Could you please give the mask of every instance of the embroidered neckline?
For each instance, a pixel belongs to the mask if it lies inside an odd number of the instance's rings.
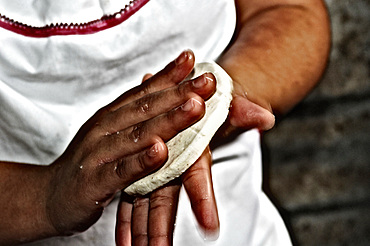
[[[30,37],[40,38],[61,35],[83,35],[95,33],[115,26],[120,24],[129,18],[148,2],[150,0],[131,0],[124,8],[117,12],[112,14],[103,16],[99,19],[84,23],[52,23],[48,25],[37,27],[32,26],[16,21],[5,16],[0,14],[0,27],[19,34]]]

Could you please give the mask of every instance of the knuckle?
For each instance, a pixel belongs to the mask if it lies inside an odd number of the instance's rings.
[[[115,111],[111,108],[112,107],[106,106],[101,108],[96,112],[95,117],[96,115],[97,119],[101,119],[105,117],[107,116],[105,115],[109,115],[111,112]]]
[[[129,227],[131,224],[131,219],[126,217],[122,218],[121,216],[118,216],[117,220],[117,224],[118,223],[123,227]]]
[[[205,206],[210,203],[210,201],[209,197],[204,197],[191,201],[192,208],[193,207],[197,208],[198,207]]]
[[[196,163],[190,167],[183,176],[183,183],[186,183],[190,181],[197,182],[199,182],[199,180],[203,180],[206,174],[207,176],[210,171],[210,169],[209,168],[199,164],[200,163]]]
[[[148,245],[148,234],[145,232],[141,232],[139,233],[133,232],[133,245]]]
[[[157,194],[156,196],[152,198],[151,202],[152,202],[159,205],[168,205],[167,201],[173,200],[173,197],[172,196],[168,194],[169,195],[165,194]]]
[[[126,169],[125,161],[122,159],[118,159],[120,160],[116,160],[115,168],[116,174],[117,175],[119,179],[124,180],[126,179],[127,170]]]
[[[201,173],[205,173],[209,171],[210,169],[207,167],[203,165],[200,164],[202,163],[197,163],[190,168],[192,169],[189,169],[189,173],[192,174],[196,174],[194,175]]]
[[[141,208],[145,208],[149,206],[149,198],[143,197],[145,198],[137,198],[134,200],[134,204],[133,204],[135,209]]]
[[[150,113],[153,107],[152,108],[153,101],[152,97],[144,97],[140,99],[135,101],[135,107],[138,114],[142,114],[146,115],[146,114]]]
[[[185,121],[180,121],[178,118],[178,116],[175,111],[172,111],[168,113],[166,117],[166,120],[168,123],[166,131],[169,133],[175,134],[176,133],[180,130],[182,129],[182,123]]]
[[[177,97],[181,98],[186,100],[197,95],[195,92],[194,93],[189,85],[192,83],[188,81],[185,81],[177,86],[175,92]]]
[[[140,156],[139,154],[138,163],[138,167],[140,171],[141,172],[147,170],[146,159],[145,157],[147,156],[145,154],[141,154]]]
[[[99,138],[102,132],[103,134],[103,131],[105,135],[107,135],[107,131],[104,129],[103,124],[104,123],[99,120],[95,122],[94,123],[91,127],[89,131],[87,132],[86,137],[88,137],[90,140],[91,142],[91,139]]]
[[[129,134],[129,139],[136,143],[141,139],[142,139],[145,134],[145,124],[143,123],[139,123],[131,127],[131,130]]]
[[[191,97],[191,95],[187,95],[189,96],[185,96],[183,101],[182,104],[173,110],[169,111],[166,116],[168,122],[170,126],[173,130],[180,130],[194,120],[194,118],[199,116],[195,115],[192,111],[190,114],[188,112],[184,113],[183,106]]]
[[[149,83],[145,83],[141,84],[139,88],[140,88],[139,95],[139,96],[143,97],[151,93],[151,84]]]
[[[93,133],[93,134],[97,133],[101,133],[106,134],[108,130],[107,129],[107,123],[111,120],[107,120],[111,118],[112,112],[108,107],[104,107],[100,109],[99,109],[91,119],[90,118],[89,125],[91,130],[89,131]]]
[[[180,97],[184,97],[186,95],[187,89],[187,83],[182,83],[177,86],[175,91],[176,95],[176,96]]]
[[[197,178],[197,173],[195,172],[187,172],[186,175],[184,175],[182,179],[183,179],[183,183],[186,183],[192,180]]]
[[[151,199],[150,207],[152,210],[156,210],[158,209],[170,207],[173,205],[174,199],[174,198],[168,195],[158,195]]]
[[[160,243],[164,241],[166,242],[170,240],[169,237],[170,236],[172,236],[165,233],[159,233],[161,234],[149,235],[149,237],[151,242],[155,241]]]

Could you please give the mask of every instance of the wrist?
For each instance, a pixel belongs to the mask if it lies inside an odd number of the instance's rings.
[[[0,227],[0,241],[6,245],[29,242],[49,237],[56,236],[56,232],[50,224],[46,211],[48,184],[51,178],[49,166],[40,166],[36,165],[0,162],[0,178],[4,181],[0,184],[2,192],[0,199],[7,202],[0,203],[1,218]]]
[[[50,192],[50,185],[52,178],[53,169],[52,166],[35,166],[34,168],[32,178],[35,180],[29,182],[35,184],[33,188],[29,190],[30,195],[28,203],[30,207],[29,209],[33,209],[34,217],[34,221],[30,225],[34,228],[30,228],[30,231],[33,233],[34,237],[32,240],[37,240],[51,237],[60,235],[55,229],[52,224],[49,216],[47,212],[48,199]]]
[[[228,56],[223,56],[218,62],[221,67],[227,72],[234,82],[234,93],[233,97],[239,96],[243,97],[247,99],[251,102],[267,110],[271,113],[275,113],[274,112],[270,98],[269,99],[270,91],[266,87],[266,83],[261,83],[261,81],[272,81],[265,73],[258,68],[258,66],[246,60],[242,62],[236,62]]]
[[[40,175],[40,194],[43,194],[43,201],[40,201],[40,204],[42,204],[40,208],[40,226],[44,231],[44,235],[41,236],[45,238],[56,236],[61,236],[61,235],[55,228],[53,224],[49,213],[49,209],[50,203],[49,204],[51,194],[53,194],[54,190],[52,184],[54,177],[55,179],[56,166],[54,165],[50,165],[46,166],[42,166],[42,171],[41,171],[37,174]]]
[[[273,114],[273,109],[269,99],[266,94],[260,93],[259,92],[259,91],[255,89],[253,84],[250,85],[246,83],[241,83],[236,80],[234,80],[234,89],[235,87],[234,95],[234,99],[236,96],[240,96],[259,106]]]

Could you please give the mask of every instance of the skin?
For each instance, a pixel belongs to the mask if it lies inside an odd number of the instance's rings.
[[[210,97],[216,90],[214,76],[210,74],[203,75],[191,81],[181,83],[191,69],[191,63],[181,63],[181,58],[185,56],[180,54],[180,58],[170,63],[166,68],[151,79],[151,83],[145,83],[125,93],[112,103],[101,109],[83,125],[60,158],[50,165],[45,166],[29,165],[14,163],[0,162],[0,200],[5,202],[0,203],[1,218],[0,227],[0,245],[10,245],[55,236],[64,236],[85,230],[98,220],[104,209],[114,197],[116,193],[135,181],[160,167],[165,161],[167,157],[167,149],[164,143],[183,129],[194,123],[202,117],[205,109],[204,100]],[[135,207],[140,207],[144,203],[137,199]],[[140,225],[140,216],[135,221],[136,225]]]
[[[233,41],[223,55],[219,58],[218,62],[229,74],[233,78],[235,90],[228,120],[221,128],[211,145],[216,146],[221,142],[242,132],[256,127],[262,131],[271,129],[275,123],[275,116],[280,117],[286,113],[306,96],[318,82],[326,66],[330,45],[330,30],[328,16],[323,1],[317,0],[236,0],[237,14],[237,26]],[[117,227],[116,240],[118,245],[171,245],[174,219],[179,190],[179,183],[168,185],[153,192],[150,196],[133,201],[122,199],[117,216]],[[212,186],[211,173],[211,159],[208,149],[203,155],[182,177],[182,181],[192,203],[193,212],[196,216],[202,233],[210,239],[217,239],[219,223]],[[143,227],[138,226],[131,220],[136,218],[136,213],[142,215],[140,223]],[[137,202],[144,202],[146,206],[137,206]],[[207,182],[196,182],[203,179]],[[172,203],[174,206],[165,206]],[[157,203],[158,197],[161,202]],[[132,217],[128,216],[132,212]]]
[[[219,222],[215,198],[213,190],[210,166],[212,162],[210,149],[207,147],[203,154],[194,165],[181,176],[181,180],[176,180],[154,191],[146,197],[142,197],[132,198],[123,193],[117,213],[116,238],[117,245],[171,245],[179,194],[182,183],[189,196],[194,214],[198,221],[204,237],[213,238],[217,237],[219,228]],[[186,73],[190,73],[194,64],[194,54],[190,51],[185,51],[183,54],[187,57],[186,63],[190,65]],[[143,79],[145,83],[152,83],[148,78],[153,78],[151,74],[146,74]]]
[[[194,55],[188,50],[156,75],[147,77],[142,85],[124,94],[111,104],[97,112],[81,129],[61,157],[52,164],[44,166],[27,165],[19,163],[0,162],[0,200],[7,203],[0,203],[1,218],[0,227],[0,244],[8,245],[55,236],[66,235],[87,229],[99,218],[104,208],[118,191],[161,166],[168,154],[164,142],[199,119],[204,114],[204,102],[214,91],[213,75],[201,76],[198,81],[210,78],[200,89],[192,83],[180,83],[192,69],[194,62]],[[234,40],[217,62],[234,78],[236,88],[229,118],[213,143],[252,128],[267,130],[274,125],[274,115],[283,115],[304,97],[316,84],[324,69],[329,48],[329,27],[327,14],[322,2],[318,0],[274,0],[270,1],[252,0],[236,0],[238,21]],[[122,196],[117,216],[117,245],[132,243],[136,245],[171,245],[179,191],[182,184],[187,191],[195,214],[202,231],[209,238],[217,237],[219,223],[211,179],[211,158],[208,149],[197,162],[178,180],[154,192],[147,197],[134,198]],[[188,102],[187,106],[180,107]]]

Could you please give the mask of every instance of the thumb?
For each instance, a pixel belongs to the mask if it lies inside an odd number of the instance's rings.
[[[143,76],[142,81],[143,82],[144,82],[154,76],[152,75],[154,74],[148,73],[147,73]]]
[[[252,102],[245,97],[236,95],[234,98],[231,105],[229,120],[230,120],[230,124],[234,127],[243,129],[244,130],[248,130],[253,128],[257,128],[260,130],[265,131],[270,129],[274,126],[275,122],[275,116],[268,110]]]

